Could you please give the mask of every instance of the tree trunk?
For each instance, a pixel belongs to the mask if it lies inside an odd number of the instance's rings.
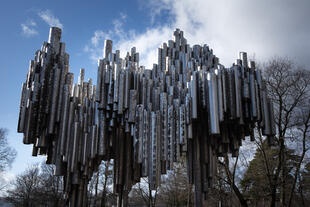
[[[301,166],[303,160],[307,150],[306,149],[306,139],[307,135],[306,133],[308,130],[307,124],[306,122],[306,126],[303,133],[303,147],[302,154],[299,161],[298,165],[297,165],[294,177],[294,180],[290,194],[289,201],[288,207],[289,206],[290,207],[291,206],[294,193],[295,188],[296,186],[297,178],[299,174]],[[309,115],[308,118],[307,122],[309,121],[310,117]]]
[[[242,207],[248,207],[247,202],[244,198],[242,194],[239,190],[237,186],[233,183],[232,187],[234,191],[234,192],[238,198],[239,201]]]
[[[99,176],[99,169],[96,176],[95,191],[94,202],[94,206],[96,207],[97,199],[98,190]]]
[[[191,198],[192,186],[189,182],[188,186],[187,201],[187,207],[190,207],[191,205]]]
[[[101,207],[105,207],[106,199],[107,190],[106,192],[107,183],[109,174],[109,171],[110,161],[107,161],[105,168],[105,172],[104,175],[105,175],[103,188],[101,198]]]
[[[118,192],[117,201],[117,207],[122,207],[122,202],[123,194],[123,190],[120,190],[119,194]]]
[[[285,150],[285,146],[284,144],[284,149],[282,151],[282,160],[283,158],[282,164],[283,162],[282,167],[283,165],[282,170],[282,205],[283,207],[286,206],[286,161]]]
[[[150,183],[149,186],[149,207],[152,207],[153,206],[152,197],[152,193]]]
[[[124,190],[123,193],[122,199],[123,199],[122,205],[123,207],[127,207],[128,205],[128,194],[129,194],[128,190]]]
[[[272,187],[271,198],[271,202],[270,206],[273,207],[275,207],[276,201],[276,186],[274,186]]]
[[[302,206],[304,207],[305,206],[305,202],[303,192],[302,186],[301,185],[299,190],[302,202]]]
[[[234,180],[237,164],[238,160],[238,156],[234,164],[234,168],[233,175],[230,171],[229,166],[229,160],[227,154],[225,157],[225,161],[224,165],[225,171],[229,181],[230,185],[238,199],[242,207],[248,207],[247,202],[244,198],[244,197],[238,188],[235,184],[235,178]]]

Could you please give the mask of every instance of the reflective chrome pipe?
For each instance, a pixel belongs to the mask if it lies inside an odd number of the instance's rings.
[[[113,52],[111,39],[105,42],[103,59],[98,60],[98,70],[96,86],[92,84],[92,80],[84,81],[85,70],[81,69],[77,83],[73,84],[73,74],[69,72],[69,55],[65,50],[65,43],[61,43],[61,29],[53,27],[50,31],[49,41],[43,43],[42,48],[35,53],[35,57],[30,63],[26,79],[22,86],[19,117],[17,131],[24,134],[23,143],[33,145],[33,156],[47,155],[47,163],[56,165],[55,175],[66,176],[64,191],[70,205],[85,205],[85,201],[87,185],[94,172],[98,170],[101,161],[114,160],[115,190],[121,198],[124,190],[127,190],[142,177],[148,177],[152,189],[156,189],[161,183],[161,175],[174,168],[174,162],[180,162],[185,155],[188,163],[189,180],[197,186],[195,195],[199,197],[202,193],[206,193],[212,185],[216,170],[216,159],[229,152],[236,156],[245,136],[253,135],[254,126],[258,125],[262,127],[262,131],[270,140],[275,134],[273,104],[267,96],[267,90],[264,86],[260,70],[256,69],[253,60],[248,64],[247,54],[243,51],[233,67],[225,68],[207,45],[190,47],[179,28],[174,33],[174,40],[170,40],[158,49],[158,63],[153,65],[153,69],[147,69],[143,66],[139,66],[139,54],[134,46],[124,59],[120,57],[120,51]]]

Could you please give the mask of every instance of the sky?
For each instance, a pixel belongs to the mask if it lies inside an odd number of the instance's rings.
[[[261,62],[276,56],[288,57],[298,64],[309,69],[310,61],[310,0],[304,0],[216,0],[132,0],[124,1],[116,0],[80,1],[60,0],[46,1],[26,0],[28,1],[2,0],[0,10],[0,89],[0,127],[8,129],[9,144],[16,149],[18,154],[11,167],[5,175],[8,180],[21,173],[33,163],[42,161],[46,157],[31,157],[32,146],[22,144],[22,135],[16,132],[19,109],[21,86],[25,80],[29,62],[34,56],[35,51],[39,49],[44,41],[48,40],[49,26],[56,26],[62,28],[62,41],[66,43],[66,49],[70,56],[70,71],[75,73],[75,81],[80,68],[86,68],[86,77],[96,80],[97,66],[97,59],[101,57],[105,39],[113,39],[113,50],[120,49],[123,57],[134,45],[140,54],[140,64],[150,68],[157,59],[157,49],[163,43],[172,38],[173,31],[177,28],[183,30],[189,44],[208,44],[226,67],[230,67],[241,51],[248,52],[249,57]]]

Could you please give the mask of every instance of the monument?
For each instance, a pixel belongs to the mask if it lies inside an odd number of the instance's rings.
[[[198,45],[190,46],[179,29],[174,32],[174,40],[170,40],[158,49],[158,63],[149,69],[139,65],[139,54],[134,46],[123,59],[118,49],[113,53],[111,40],[106,40],[103,58],[98,61],[98,70],[96,86],[91,79],[84,81],[84,69],[81,70],[77,83],[74,83],[74,75],[69,72],[69,56],[65,49],[65,43],[61,42],[61,28],[51,27],[49,38],[35,54],[34,59],[30,61],[29,69],[26,80],[22,87],[18,131],[24,134],[23,139],[24,144],[33,144],[32,156],[47,155],[47,164],[55,164],[55,176],[63,176],[65,197],[67,201],[67,206],[86,206],[88,182],[103,160],[113,160],[113,187],[118,196],[118,206],[126,205],[126,197],[134,184],[140,181],[140,177],[147,177],[153,190],[161,184],[161,175],[173,169],[173,163],[180,161],[181,157],[186,156],[189,181],[195,185],[195,205],[200,206],[214,180],[217,167],[217,159],[227,153],[235,157],[246,136],[254,140],[254,128],[258,127],[271,143],[275,130],[272,104],[267,96],[264,82],[261,76],[261,71],[256,69],[253,61],[248,62],[247,53],[241,52],[239,58],[230,68],[225,68],[207,45]]]

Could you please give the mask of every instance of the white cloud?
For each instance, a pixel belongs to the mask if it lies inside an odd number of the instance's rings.
[[[31,22],[35,24],[29,24],[25,23],[21,24],[22,32],[22,34],[26,36],[26,37],[30,37],[38,34],[37,30],[33,27],[36,26],[35,22]]]
[[[308,56],[310,48],[310,43],[308,39],[310,35],[310,27],[307,26],[307,22],[310,17],[308,10],[310,2],[305,0],[298,1],[280,0],[270,1],[266,0],[256,1],[238,0],[232,1],[220,0],[216,1],[208,0],[151,0],[143,4],[149,5],[150,15],[151,20],[156,22],[158,15],[165,15],[163,19],[167,19],[167,22],[158,22],[155,26],[148,28],[142,33],[137,34],[135,31],[123,31],[124,20],[121,18],[114,21],[114,28],[108,31],[103,31],[106,35],[114,40],[113,49],[120,49],[123,56],[131,47],[136,46],[137,50],[140,54],[141,64],[151,68],[153,63],[157,62],[157,48],[171,37],[175,28],[179,28],[184,31],[184,35],[187,39],[189,44],[208,44],[219,58],[221,63],[228,67],[232,64],[237,57],[239,51],[244,51],[248,52],[249,56],[254,56],[259,60],[265,60],[276,55],[285,56],[296,58],[296,61],[305,65],[310,64]],[[89,46],[101,54],[98,57],[102,56],[103,41],[94,45]]]
[[[139,34],[138,35],[133,32],[132,33],[129,37],[125,37],[120,41],[116,42],[114,48],[119,49],[120,49],[122,57],[126,55],[127,51],[130,51],[131,48],[135,46],[140,55],[140,60],[141,58],[140,65],[144,65],[148,68],[152,68],[153,63],[157,63],[157,55],[158,49],[157,49],[163,42],[168,40],[171,35],[172,30],[169,27],[166,26],[159,28],[153,28],[147,29],[145,33]]]
[[[33,27],[37,26],[36,22],[32,20],[31,21],[30,19],[28,24]]]
[[[39,17],[43,20],[51,27],[58,27],[62,29],[63,29],[63,25],[58,18],[54,16],[50,10],[44,10],[46,11],[41,11],[38,13]]]
[[[108,38],[107,34],[106,34],[102,31],[100,30],[98,30],[94,32],[94,35],[91,39],[92,46],[93,44],[96,48],[97,47],[100,41],[105,39]]]
[[[63,29],[63,25],[58,18],[57,18],[48,10],[44,10],[46,11],[42,11],[38,12],[38,16],[46,23],[50,26],[55,26],[60,28]],[[39,34],[37,30],[37,23],[33,20],[27,20],[26,22],[21,24],[22,34],[27,37],[35,36],[35,35]]]
[[[84,52],[90,53],[90,57],[94,63],[100,58],[102,58],[104,45],[104,40],[109,39],[113,39],[113,50],[120,50],[122,58],[131,48],[135,46],[137,50],[140,54],[141,64],[151,68],[153,64],[157,58],[157,48],[161,45],[163,41],[168,39],[170,36],[172,31],[169,27],[165,26],[160,28],[152,28],[148,29],[145,33],[140,34],[136,34],[135,30],[128,31],[124,31],[123,26],[127,18],[126,14],[121,13],[121,18],[112,20],[113,28],[107,31],[98,30],[94,32],[89,44],[84,47]]]
[[[104,42],[104,40],[109,39],[110,39],[110,37],[111,31],[107,33],[101,30],[96,30],[98,31],[95,31],[93,36],[91,37],[90,44],[85,46],[83,51],[90,54],[90,59],[95,63],[97,62],[99,58],[102,58]]]
[[[121,19],[125,20],[127,18],[127,14],[126,14],[122,12],[120,12],[120,15]]]

